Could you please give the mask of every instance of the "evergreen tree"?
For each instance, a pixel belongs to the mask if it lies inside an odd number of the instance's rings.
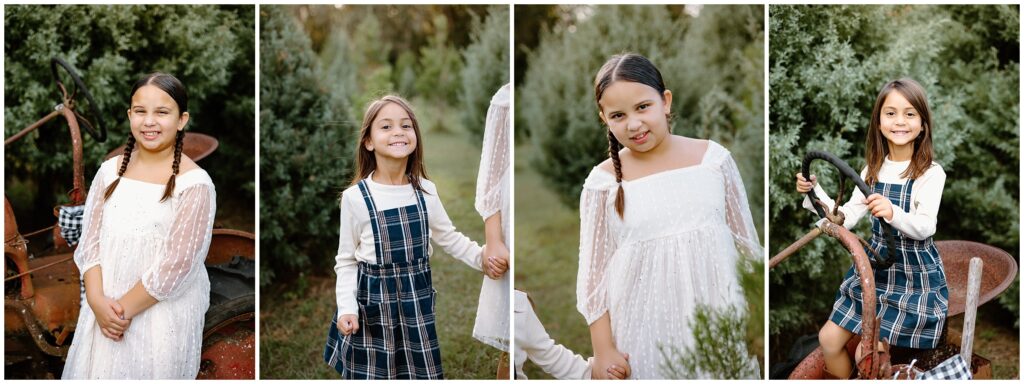
[[[227,5],[13,5],[5,7],[4,128],[8,137],[49,113],[61,100],[50,73],[50,58],[62,58],[77,70],[94,98],[108,133],[107,142],[98,143],[85,134],[84,157],[88,183],[106,153],[123,144],[129,132],[126,113],[132,84],[144,74],[156,71],[169,72],[182,80],[189,90],[190,131],[209,134],[220,139],[219,151],[199,165],[207,167],[218,188],[218,205],[250,206],[254,201],[254,80],[254,7]],[[31,220],[48,217],[54,205],[65,203],[72,176],[71,144],[65,120],[58,118],[5,149],[5,173],[7,190],[19,217]],[[247,172],[219,172],[214,164],[228,163]]]
[[[500,87],[509,82],[509,14],[507,5],[497,5],[490,8],[484,21],[474,15],[472,25],[472,43],[463,50],[463,59],[465,63],[461,75],[461,88],[459,96],[463,124],[473,135],[473,140],[482,140],[486,114],[491,98]]]
[[[261,6],[260,128],[261,158],[260,210],[261,226],[261,287],[273,282],[276,274],[306,270],[313,266],[318,270],[327,270],[333,262],[332,250],[336,248],[338,233],[337,221],[339,192],[346,187],[351,176],[353,157],[352,149],[358,127],[348,115],[343,99],[331,92],[332,85],[323,83],[324,76],[307,37],[284,6]]]

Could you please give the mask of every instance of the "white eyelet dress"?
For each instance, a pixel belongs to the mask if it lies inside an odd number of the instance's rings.
[[[116,179],[121,157],[117,156],[103,163],[94,179],[87,197],[82,239],[73,257],[81,273],[95,267],[102,267],[103,293],[110,298],[119,299],[140,281],[151,296],[160,301],[135,317],[120,341],[113,341],[101,333],[94,314],[87,303],[83,303],[63,373],[62,379],[195,379],[199,369],[205,314],[209,306],[210,283],[204,264],[211,238],[215,211],[215,190],[209,175],[202,169],[192,170],[178,176],[172,198],[160,203],[166,185],[123,178],[109,199],[103,200],[105,188]]]
[[[577,282],[578,309],[590,325],[607,312],[610,318],[613,339],[619,351],[628,354],[633,379],[661,379],[666,375],[660,368],[663,358],[660,348],[677,348],[680,352],[695,343],[691,324],[697,305],[703,304],[719,310],[746,311],[746,304],[738,280],[737,257],[763,258],[763,251],[753,224],[740,174],[728,150],[714,142],[710,142],[701,164],[662,172],[622,183],[625,196],[624,218],[619,217],[614,207],[618,187],[614,175],[596,166],[585,182],[580,204],[581,226],[580,261]],[[750,357],[746,363],[756,366],[756,358]]]

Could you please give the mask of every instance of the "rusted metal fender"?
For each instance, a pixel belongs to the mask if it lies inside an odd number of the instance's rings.
[[[860,281],[862,293],[861,334],[861,342],[859,348],[863,354],[861,360],[857,362],[858,373],[860,378],[876,378],[880,376],[883,367],[889,364],[887,352],[878,349],[879,321],[876,316],[876,309],[877,301],[875,284],[871,262],[863,248],[858,237],[844,227],[828,221],[823,221],[820,228],[827,234],[837,239],[850,253],[854,263],[855,270]]]

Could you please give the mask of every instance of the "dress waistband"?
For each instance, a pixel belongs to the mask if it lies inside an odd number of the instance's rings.
[[[360,273],[367,275],[381,277],[390,277],[407,275],[417,273],[424,271],[429,271],[429,258],[423,257],[410,262],[406,262],[385,264],[374,264],[363,262],[358,263]]]

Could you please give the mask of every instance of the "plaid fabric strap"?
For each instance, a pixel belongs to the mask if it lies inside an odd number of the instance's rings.
[[[59,208],[58,221],[61,236],[65,239],[69,246],[73,246],[78,243],[82,233],[84,210],[84,205],[79,205],[75,206],[62,206]]]

